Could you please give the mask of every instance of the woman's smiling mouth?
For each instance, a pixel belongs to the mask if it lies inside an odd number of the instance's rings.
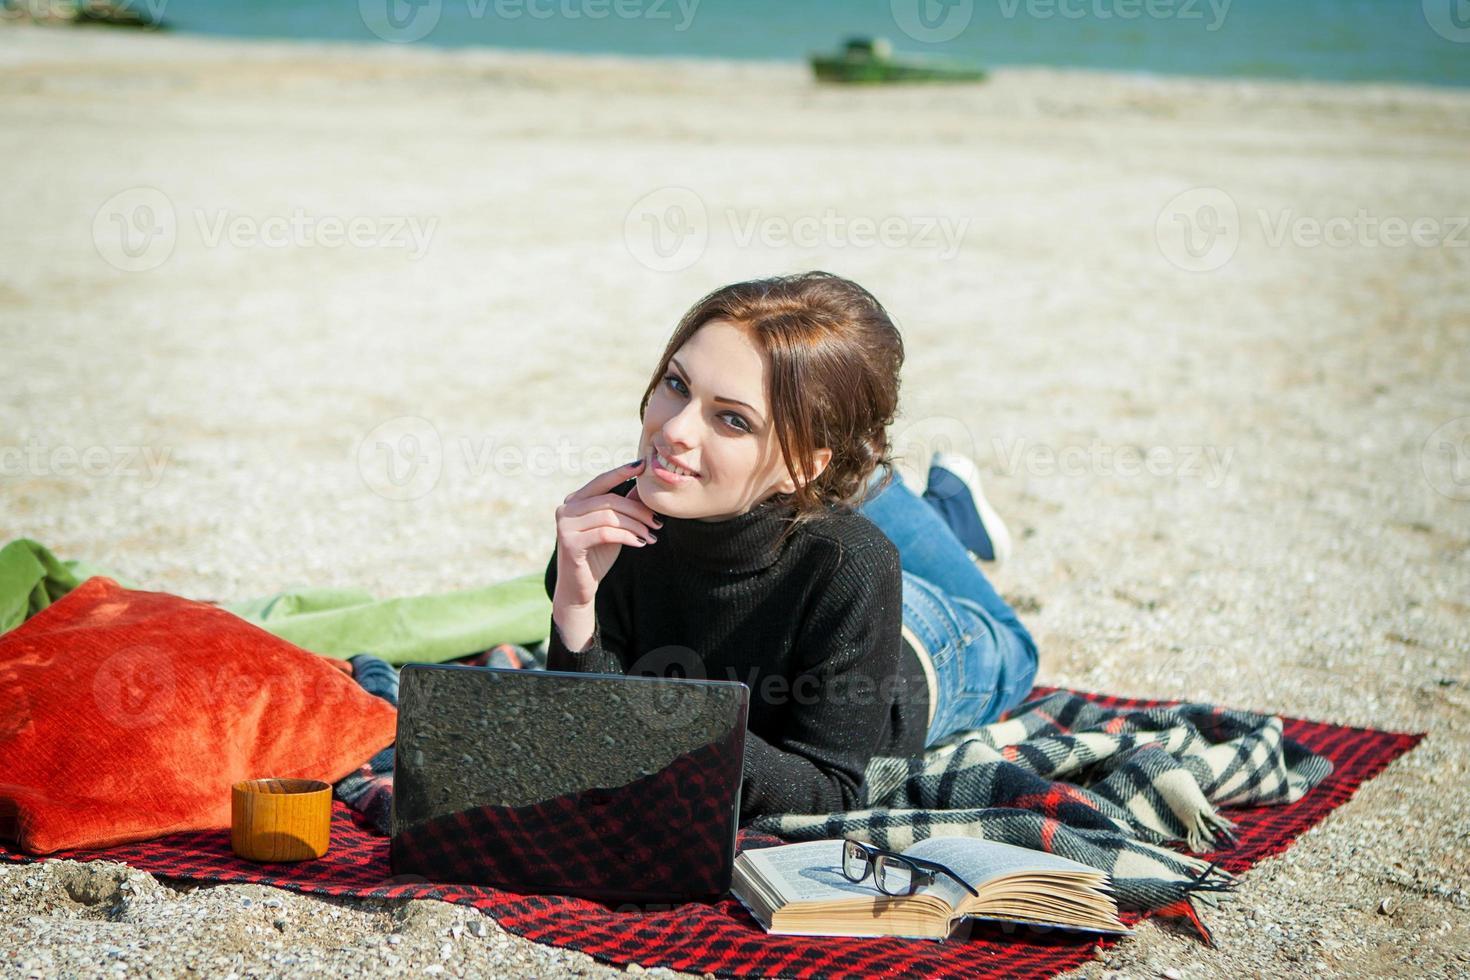
[[[699,474],[678,465],[667,459],[655,448],[651,448],[651,468],[655,476],[667,483],[674,484],[679,484],[696,478]]]

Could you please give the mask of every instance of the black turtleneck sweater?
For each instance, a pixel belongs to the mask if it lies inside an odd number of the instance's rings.
[[[867,516],[837,510],[791,534],[779,550],[776,541],[794,511],[790,502],[775,496],[733,519],[706,521],[662,515],[655,544],[624,547],[599,586],[595,602],[596,630],[584,650],[569,651],[553,618],[548,646],[548,669],[625,674],[643,654],[673,645],[694,651],[705,678],[743,681],[750,689],[740,822],[771,813],[823,813],[853,809],[868,760],[875,755],[913,756],[923,751],[928,721],[929,697],[923,667],[901,635],[901,571],[897,548]],[[554,549],[546,571],[546,595],[554,599],[558,557]],[[626,496],[635,484],[632,478],[611,491]]]

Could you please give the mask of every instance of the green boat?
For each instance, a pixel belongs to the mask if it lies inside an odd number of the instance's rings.
[[[846,83],[881,83],[923,81],[979,81],[985,79],[987,73],[979,67],[959,62],[916,55],[904,55],[902,60],[894,60],[891,43],[885,38],[852,37],[845,42],[843,50],[837,54],[812,54],[809,59],[818,81]]]

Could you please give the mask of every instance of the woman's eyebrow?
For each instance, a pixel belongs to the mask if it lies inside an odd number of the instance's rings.
[[[734,399],[721,396],[715,396],[714,399],[716,401],[740,405],[748,409],[760,418],[760,413],[752,406],[745,402]],[[680,373],[688,377],[688,372],[677,360],[671,357],[670,362],[678,369]]]

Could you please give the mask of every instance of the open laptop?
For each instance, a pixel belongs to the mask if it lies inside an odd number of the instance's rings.
[[[484,883],[521,892],[569,894],[605,901],[668,902],[717,900],[729,890],[735,853],[750,688],[744,682],[451,665],[407,664],[400,671],[390,862],[393,874],[416,874],[432,881]]]

